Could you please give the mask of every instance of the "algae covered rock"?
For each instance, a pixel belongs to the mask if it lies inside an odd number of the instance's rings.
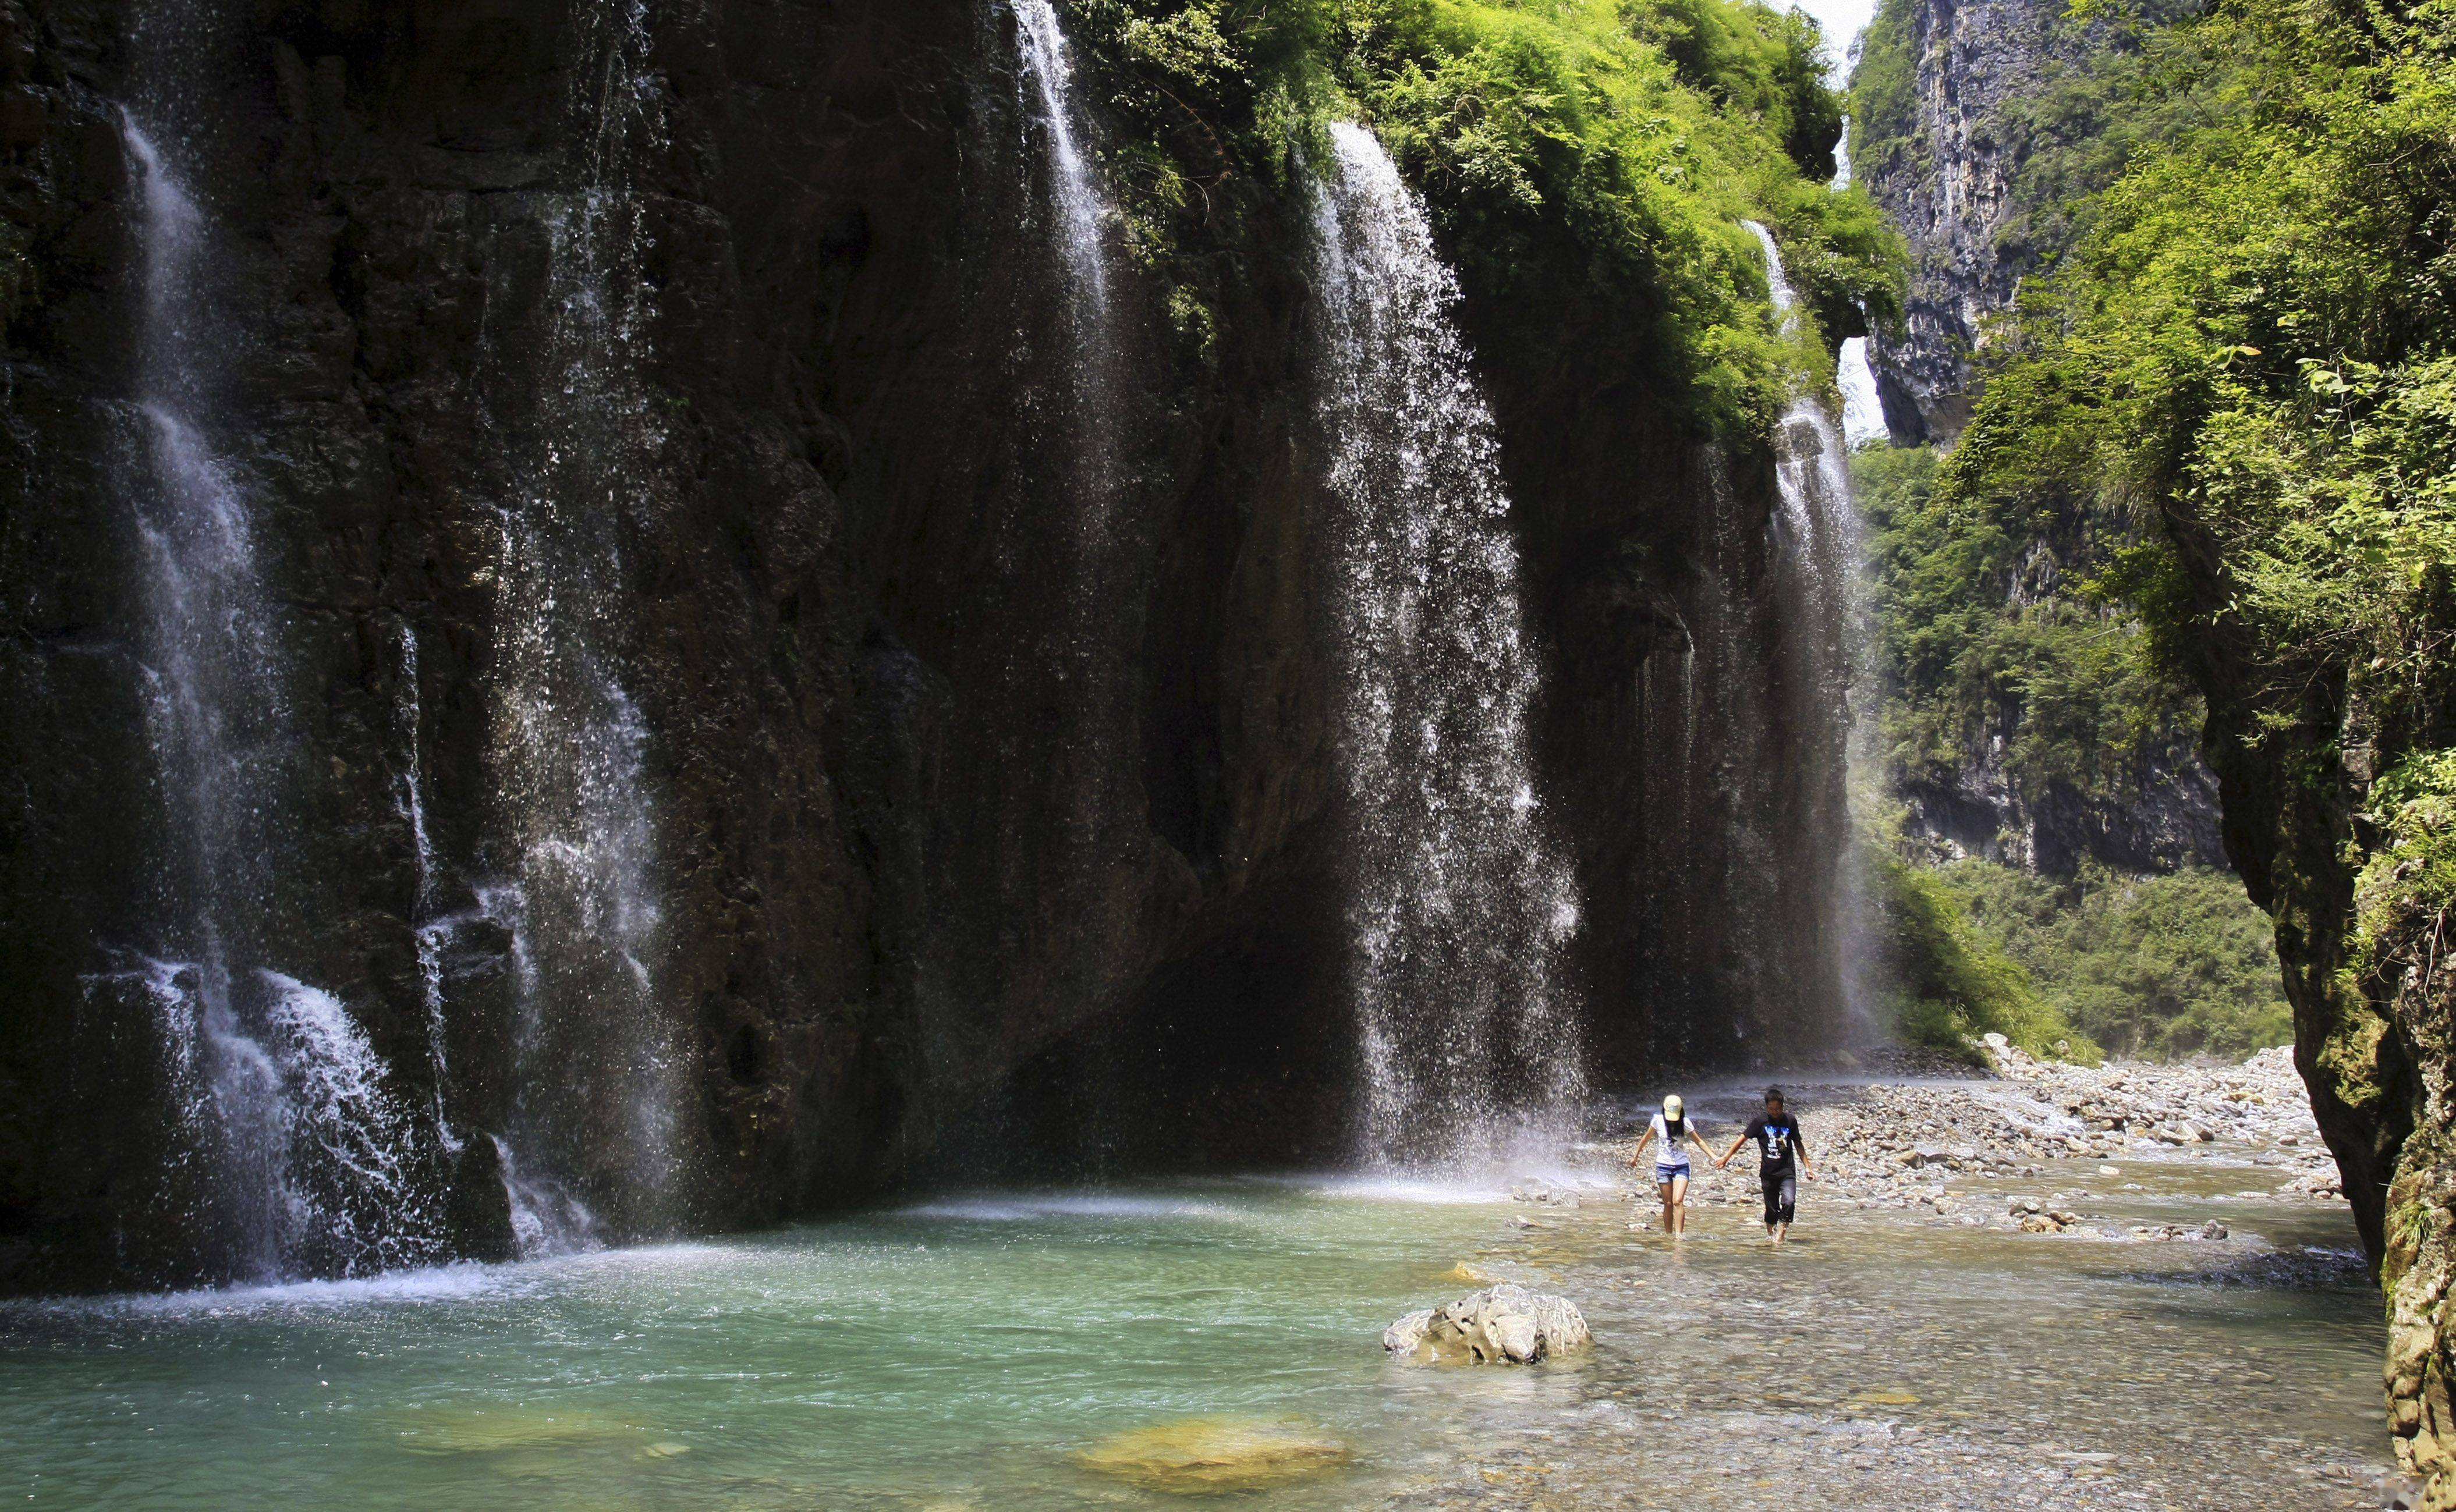
[[[1578,1308],[1566,1298],[1504,1282],[1480,1291],[1444,1306],[1408,1314],[1385,1330],[1382,1342],[1387,1352],[1414,1360],[1520,1364],[1578,1351],[1591,1345],[1591,1335]]]
[[[1119,1434],[1075,1455],[1077,1464],[1148,1489],[1189,1495],[1234,1493],[1279,1485],[1341,1467],[1351,1458],[1348,1445],[1298,1424],[1232,1418],[1197,1417],[1163,1422]]]

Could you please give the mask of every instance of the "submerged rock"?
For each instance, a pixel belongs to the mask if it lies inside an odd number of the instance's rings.
[[[1173,1420],[1122,1433],[1074,1456],[1077,1464],[1146,1488],[1177,1494],[1219,1494],[1265,1488],[1333,1470],[1346,1463],[1352,1454],[1347,1445],[1296,1424],[1238,1419],[1203,1417]]]
[[[1384,1330],[1384,1350],[1413,1360],[1525,1364],[1583,1349],[1591,1345],[1591,1334],[1576,1305],[1556,1295],[1534,1293],[1511,1283],[1501,1283],[1442,1307],[1412,1312]]]
[[[645,1437],[643,1430],[616,1417],[589,1410],[443,1406],[415,1410],[401,1415],[393,1431],[400,1446],[415,1453],[448,1455],[488,1455],[543,1450],[564,1450],[586,1445],[618,1444]]]

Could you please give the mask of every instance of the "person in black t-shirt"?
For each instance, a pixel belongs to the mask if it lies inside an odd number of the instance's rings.
[[[1766,1090],[1763,1114],[1751,1121],[1715,1164],[1722,1170],[1745,1142],[1755,1141],[1759,1149],[1765,1224],[1773,1244],[1782,1243],[1794,1217],[1798,1178],[1813,1179],[1797,1121],[1787,1112],[1783,1093],[1778,1087]]]

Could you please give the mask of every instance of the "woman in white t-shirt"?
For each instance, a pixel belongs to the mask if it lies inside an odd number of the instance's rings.
[[[1628,1160],[1630,1168],[1638,1167],[1650,1144],[1656,1146],[1655,1177],[1663,1206],[1664,1231],[1675,1236],[1685,1235],[1685,1201],[1691,1172],[1688,1145],[1691,1143],[1710,1159],[1713,1154],[1690,1119],[1686,1118],[1682,1098],[1674,1094],[1665,1096],[1661,1113],[1655,1115]]]

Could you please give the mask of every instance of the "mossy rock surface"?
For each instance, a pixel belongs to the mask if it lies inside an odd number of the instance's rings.
[[[1198,1417],[1166,1421],[1120,1434],[1074,1456],[1082,1466],[1152,1490],[1189,1495],[1223,1494],[1276,1486],[1339,1469],[1352,1459],[1349,1446],[1299,1423],[1220,1417]]]

